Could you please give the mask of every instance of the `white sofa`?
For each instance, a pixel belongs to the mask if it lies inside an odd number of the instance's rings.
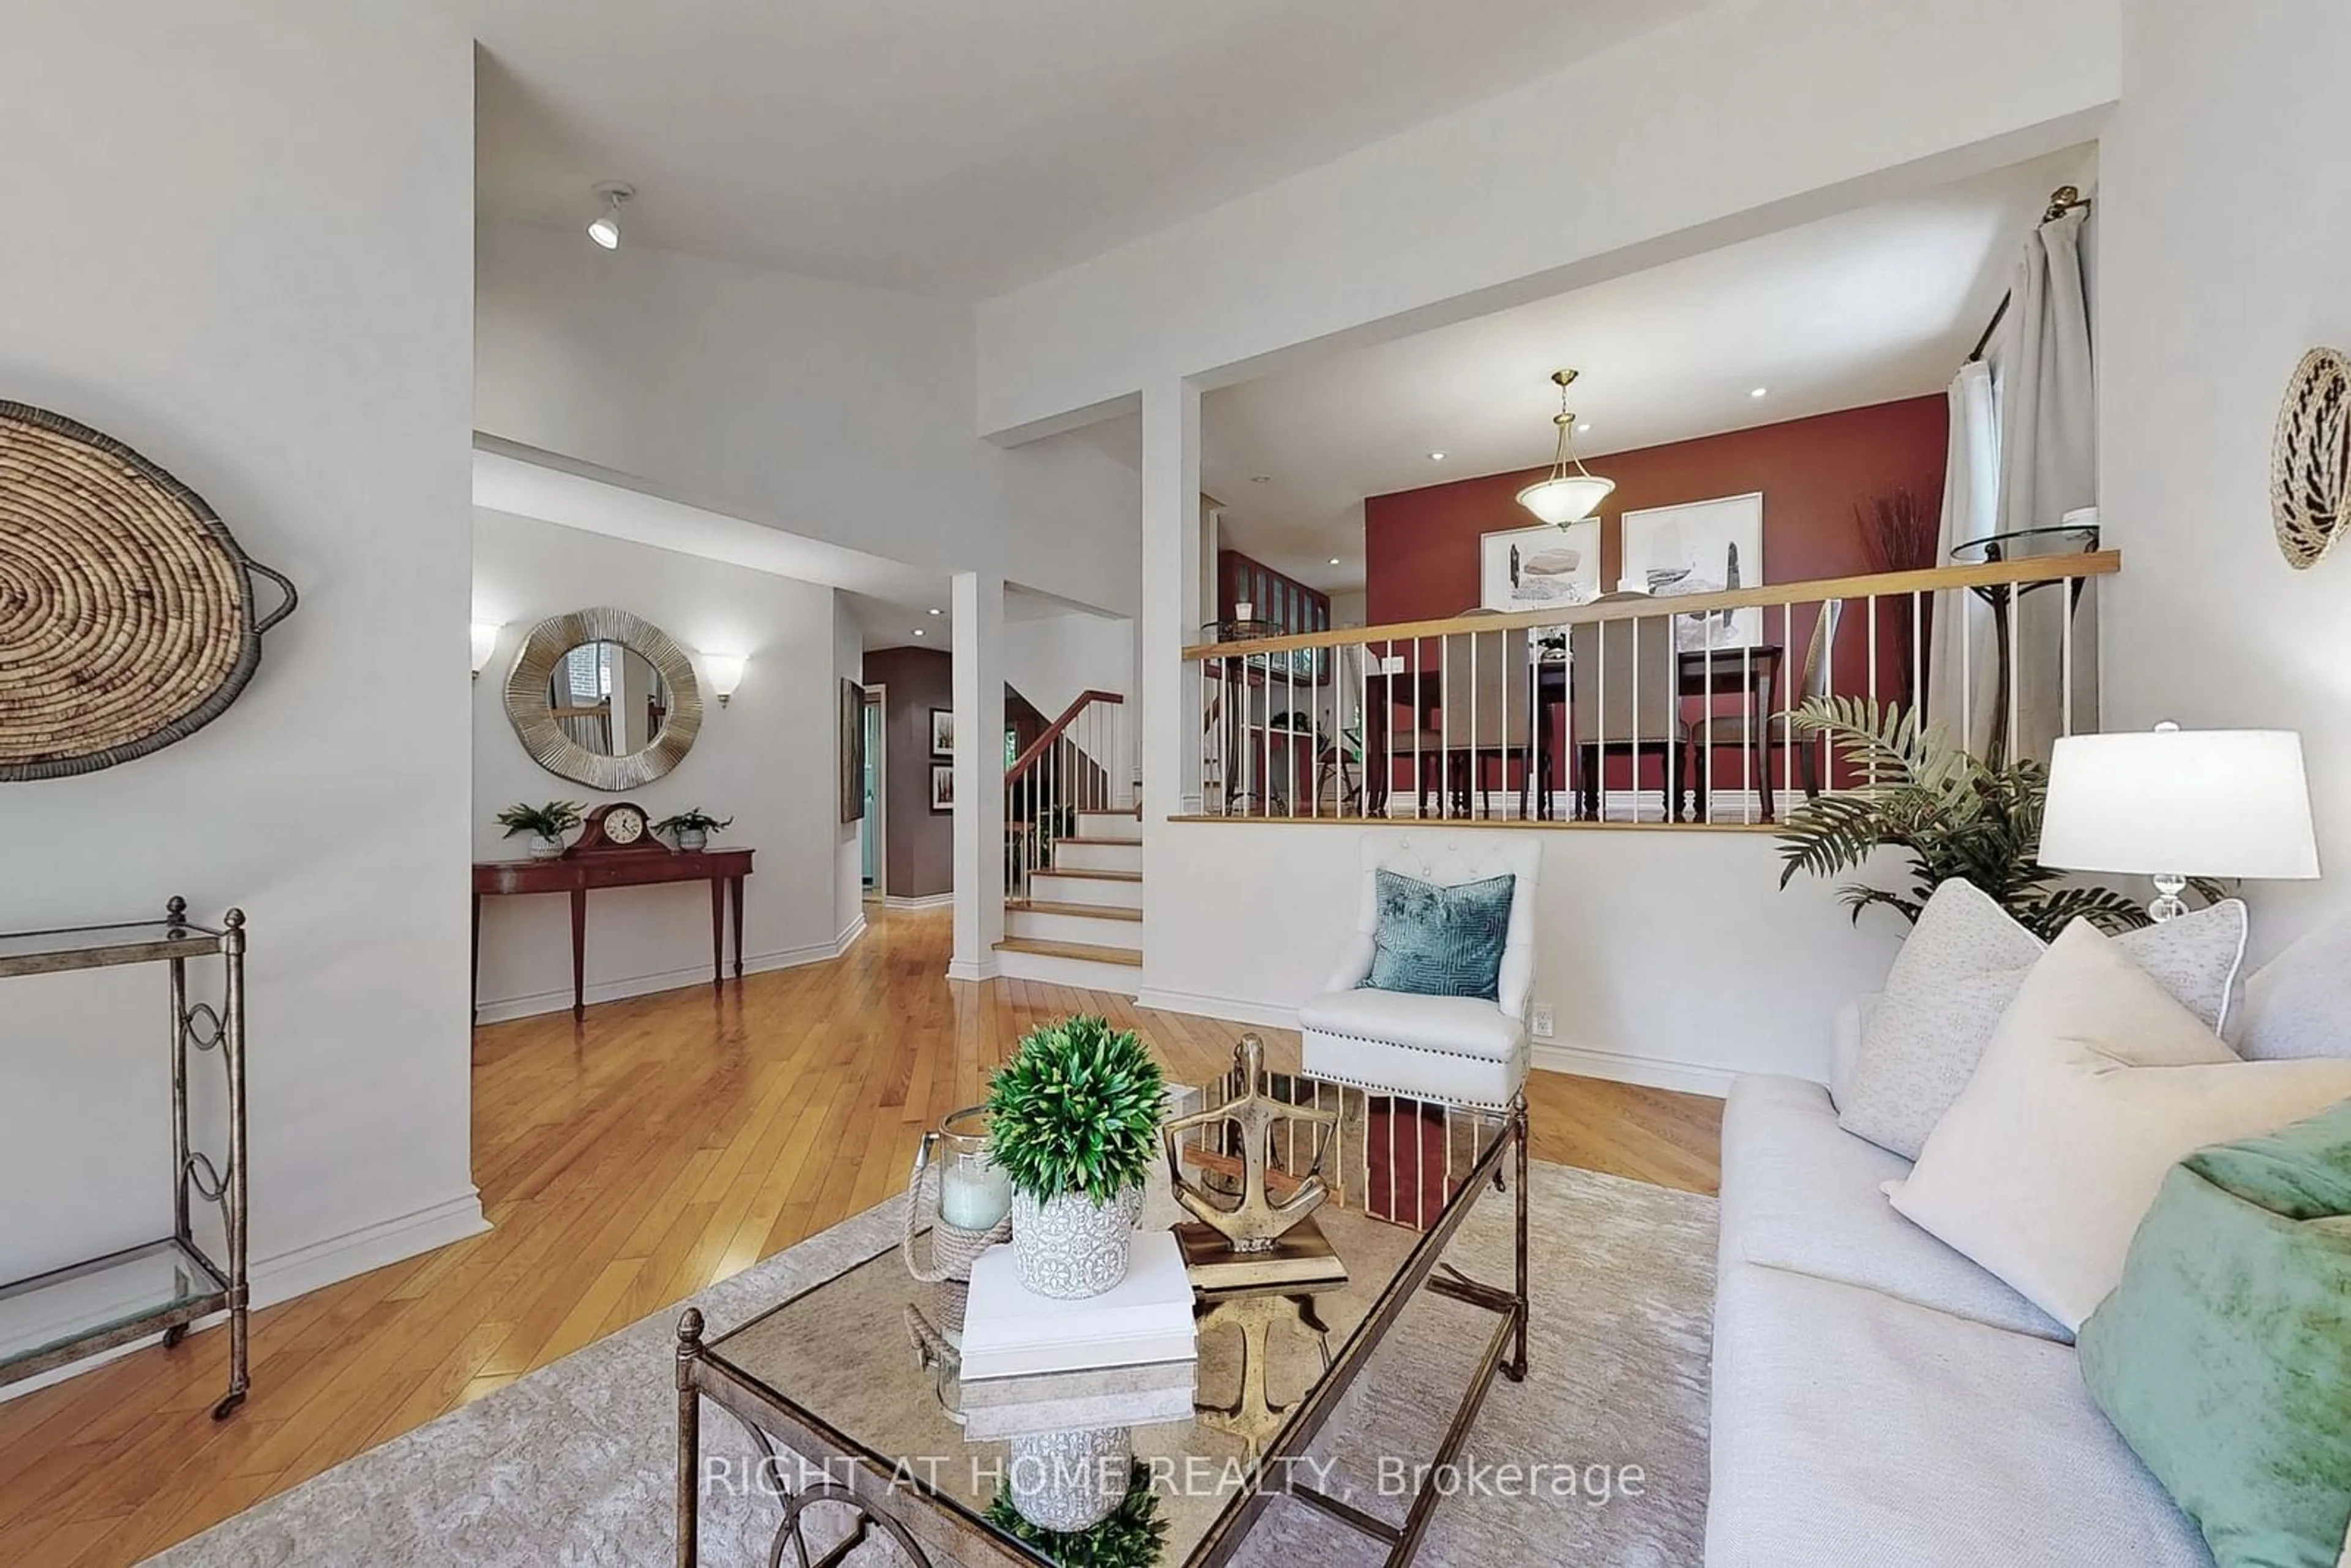
[[[1729,1092],[1722,1132],[1719,1266],[1713,1353],[1711,1479],[1706,1563],[1719,1568],[2210,1568],[2203,1541],[2089,1399],[2066,1332],[2000,1281],[1898,1215],[1878,1189],[1908,1163],[1837,1127],[1834,1091],[1850,1081],[1867,1001],[1839,1017],[1831,1087],[1783,1076],[1741,1077]],[[2248,1060],[2351,1055],[2351,921],[2317,928],[2251,978],[2226,1032]]]
[[[1711,1478],[1706,1561],[1712,1568],[2210,1568],[2199,1535],[2106,1422],[2083,1385],[2066,1333],[2000,1281],[1898,1215],[1878,1190],[1908,1163],[1838,1128],[1829,1090],[1800,1079],[1750,1075],[1734,1082],[1724,1114],[1719,1262],[1713,1354]]]

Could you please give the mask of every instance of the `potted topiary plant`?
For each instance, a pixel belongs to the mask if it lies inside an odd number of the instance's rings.
[[[538,861],[559,858],[564,852],[563,834],[582,822],[580,802],[555,801],[538,807],[518,803],[501,811],[495,820],[505,828],[508,838],[526,832],[532,835],[528,847],[529,857]]]
[[[1099,1294],[1117,1285],[1125,1274],[1145,1176],[1159,1154],[1158,1130],[1165,1092],[1161,1070],[1134,1032],[1113,1029],[1104,1018],[1079,1016],[1032,1030],[990,1082],[990,1155],[1014,1188],[1012,1244],[1023,1285],[1041,1294],[1068,1300]]]
[[[732,819],[717,819],[696,808],[692,808],[662,820],[652,826],[655,833],[671,835],[676,849],[682,852],[698,852],[705,848],[708,837],[731,826]]]
[[[1105,1517],[1099,1511],[1092,1522],[1078,1529],[1062,1529],[1029,1517],[1023,1505],[1037,1506],[1023,1491],[1031,1490],[1039,1475],[1058,1468],[1033,1457],[1029,1464],[1014,1463],[986,1514],[987,1522],[1067,1568],[1149,1568],[1158,1561],[1168,1526],[1159,1515],[1157,1497],[1151,1485],[1149,1469],[1142,1461],[1130,1458],[1126,1490],[1113,1500]]]

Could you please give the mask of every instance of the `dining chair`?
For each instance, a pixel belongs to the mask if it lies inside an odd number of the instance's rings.
[[[1642,758],[1654,754],[1661,758],[1667,821],[1679,821],[1690,731],[1682,716],[1678,662],[1671,612],[1662,610],[1653,615],[1576,623],[1570,630],[1568,730],[1577,757],[1579,816],[1600,821],[1604,802],[1604,770],[1607,758],[1624,754],[1632,758],[1633,789],[1637,798]],[[1648,593],[1621,591],[1599,597],[1593,603],[1656,602]]]
[[[1697,727],[1693,744],[1698,748],[1698,771],[1706,772],[1713,747],[1749,750],[1755,757],[1760,783],[1760,798],[1763,820],[1776,821],[1771,753],[1774,748],[1793,747],[1802,789],[1807,800],[1817,799],[1823,782],[1819,776],[1820,745],[1796,728],[1793,711],[1811,700],[1830,695],[1831,674],[1830,653],[1841,616],[1843,600],[1822,601],[1805,652],[1793,706],[1782,706],[1757,716],[1744,699],[1738,714],[1704,716]]]
[[[1473,798],[1482,808],[1478,813],[1491,818],[1491,794],[1484,764],[1495,761],[1508,789],[1510,756],[1517,752],[1525,766],[1520,787],[1520,818],[1528,817],[1532,789],[1536,699],[1527,633],[1499,631],[1447,634],[1440,674],[1439,738],[1446,755],[1447,784],[1460,816],[1472,815]],[[1496,611],[1481,608],[1464,612],[1461,618],[1499,614]]]

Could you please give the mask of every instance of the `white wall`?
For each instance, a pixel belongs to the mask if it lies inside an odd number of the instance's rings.
[[[735,821],[716,842],[759,851],[745,889],[745,966],[754,971],[819,960],[837,953],[859,915],[856,833],[839,822],[836,775],[838,676],[856,677],[856,663],[841,668],[838,597],[830,588],[480,508],[475,515],[473,596],[477,617],[505,625],[497,653],[472,690],[472,844],[478,859],[518,858],[525,841],[505,839],[493,818],[512,802],[636,800],[656,819],[694,805]],[[723,708],[705,687],[705,725],[692,750],[673,773],[639,789],[604,795],[541,769],[517,741],[502,705],[503,676],[529,627],[544,616],[608,604],[649,619],[694,653],[727,651],[747,658],[740,689]],[[708,982],[710,945],[707,887],[697,883],[602,891],[589,898],[587,971],[590,1001]],[[485,1021],[569,1008],[570,960],[568,900],[551,895],[485,900],[479,995]],[[848,635],[852,659],[861,659],[853,623]]]
[[[2117,95],[2120,0],[1959,0],[1889,5],[1886,0],[1727,0],[1577,63],[1561,73],[1396,135],[980,306],[978,428],[990,434],[1052,427],[1075,410],[1126,410],[1155,375],[1201,375],[1355,332],[1416,330],[1858,204],[1862,199],[1964,175],[2085,140],[2092,115]]]
[[[831,748],[816,746],[803,750],[787,765],[801,772],[822,771],[831,805],[824,818],[832,827],[832,843],[834,946],[838,950],[849,945],[863,930],[862,821],[841,821],[840,809],[841,682],[863,684],[863,630],[845,599],[836,592],[831,594],[831,643],[830,701],[834,739]],[[820,758],[832,758],[830,769],[819,768]],[[864,723],[862,711],[856,722]]]
[[[1845,998],[1878,988],[1903,929],[1892,915],[1873,915],[1856,930],[1828,884],[1806,878],[1780,892],[1774,840],[1757,834],[1526,829],[1541,838],[1537,999],[1554,1007],[1557,1031],[1548,1061],[1583,1071],[1716,1093],[1736,1071],[1779,1071],[1825,1080],[1834,1013]],[[1289,1027],[1295,1007],[1319,993],[1354,925],[1360,889],[1360,831],[1346,828],[1155,823],[1146,901],[1144,1004]]]
[[[1137,591],[1135,474],[1107,453],[1074,436],[1011,453],[978,440],[973,430],[974,347],[970,308],[960,303],[772,272],[631,243],[613,254],[582,243],[577,230],[492,222],[479,241],[478,426],[489,434],[635,476],[668,497],[829,542],[941,570],[984,570],[1086,604],[1131,614]]]
[[[2351,622],[2351,561],[2337,554],[2304,573],[2289,569],[2276,549],[2266,506],[2269,444],[2280,397],[2298,356],[2318,343],[2351,348],[2351,191],[2338,152],[2351,141],[2351,100],[2341,92],[2340,65],[2351,57],[2351,10],[2327,0],[2275,0],[2263,5],[2212,7],[2175,0],[2138,0],[2126,17],[2124,102],[2101,149],[2100,444],[2103,523],[2126,557],[2123,574],[2101,589],[2106,725],[2137,728],[2168,716],[2189,727],[2277,726],[2304,731],[2326,882],[2251,885],[2256,948],[2270,951],[2322,913],[2351,906],[2351,667],[2341,658],[2342,628]]]
[[[238,702],[204,732],[153,756],[89,776],[0,788],[0,929],[145,916],[177,892],[206,917],[240,904],[250,915],[251,1237],[257,1299],[272,1300],[480,1228],[469,1164],[465,892],[468,740],[465,716],[470,411],[473,47],[464,32],[398,0],[315,5],[300,0],[16,0],[0,49],[0,103],[16,153],[0,162],[0,381],[10,397],[56,409],[129,442],[204,494],[254,556],[292,575],[303,595]],[[162,972],[143,968],[0,986],[0,1277],[166,1234],[170,1230]],[[218,1067],[206,1056],[193,1070],[209,1100]]]

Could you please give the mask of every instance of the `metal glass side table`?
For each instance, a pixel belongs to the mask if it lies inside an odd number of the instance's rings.
[[[248,1386],[247,1172],[244,915],[232,907],[217,930],[190,924],[183,898],[172,897],[161,921],[0,935],[0,978],[160,962],[169,967],[174,1231],[164,1238],[0,1287],[0,1385],[16,1382],[160,1332],[167,1347],[177,1343],[195,1321],[225,1310],[229,1333],[229,1387],[212,1413],[224,1419],[244,1401]],[[224,1165],[194,1146],[191,1133],[189,1075],[192,1052],[218,1052],[226,1081],[227,1123]],[[189,961],[215,956],[224,963],[222,1004],[189,1000]],[[194,1239],[191,1197],[219,1209],[225,1260],[217,1260]]]

